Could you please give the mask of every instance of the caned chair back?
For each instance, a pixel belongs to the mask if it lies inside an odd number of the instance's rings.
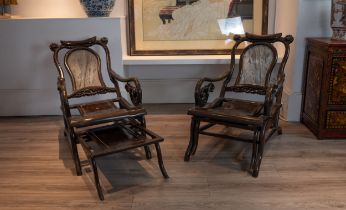
[[[55,44],[51,44],[50,48],[54,53],[54,61],[59,73],[58,81],[62,81],[60,85],[63,85],[65,90],[68,91],[67,98],[74,98],[86,96],[92,96],[97,94],[114,93],[118,96],[121,96],[118,84],[118,82],[112,79],[111,75],[116,73],[112,72],[110,60],[109,50],[107,46],[108,41],[105,37],[98,41],[95,37],[81,41],[61,41],[61,45]],[[109,79],[113,81],[114,86],[112,87],[107,86],[102,75],[102,62],[107,69],[107,73],[105,75],[109,76]],[[65,85],[66,71],[71,83],[72,89],[70,92]],[[104,58],[101,60],[100,54],[105,54]]]
[[[236,85],[249,85],[268,86],[272,71],[274,67],[277,62],[277,51],[272,45],[268,44],[254,44],[245,48],[240,58],[239,68],[239,72],[237,76]]]
[[[244,37],[237,35],[234,37],[235,43],[231,53],[231,68],[227,78],[224,83],[221,93],[223,97],[226,91],[253,93],[256,94],[265,95],[268,87],[275,85],[282,85],[285,77],[284,70],[289,54],[289,44],[293,41],[293,37],[291,36],[282,37],[282,34],[276,34],[264,36],[259,36],[247,33]],[[284,53],[281,62],[278,62],[278,48],[280,42],[284,48]],[[240,56],[238,70],[236,70],[235,59],[238,51],[241,51]],[[239,50],[240,46],[243,46],[246,45],[245,49]],[[272,74],[275,70],[275,74]]]
[[[101,67],[100,58],[95,51],[89,48],[81,48],[77,49],[74,49],[67,52],[64,59],[65,66],[72,80],[73,91],[77,91],[84,88],[93,87],[105,87],[102,77],[101,72]]]

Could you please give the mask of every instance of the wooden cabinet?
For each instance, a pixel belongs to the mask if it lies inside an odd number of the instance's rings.
[[[346,41],[337,41],[326,38],[308,38],[307,42],[305,58],[304,83],[304,93],[302,115],[302,121],[319,139],[330,138],[346,138]]]

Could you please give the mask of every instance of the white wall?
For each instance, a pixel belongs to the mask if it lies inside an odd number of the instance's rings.
[[[291,46],[291,51],[289,60],[286,67],[286,79],[283,98],[283,117],[289,121],[299,121],[300,119],[302,92],[302,84],[304,65],[305,41],[306,37],[330,37],[331,35],[330,21],[331,1],[327,0],[276,0],[276,21],[275,32],[282,32],[286,34],[291,34],[295,37],[295,41]]]
[[[36,115],[59,114],[61,113],[59,109],[60,103],[56,86],[57,72],[56,68],[53,63],[52,54],[49,48],[50,43],[62,40],[78,40],[96,36],[100,37],[105,36],[109,38],[109,47],[112,52],[112,56],[117,62],[112,63],[113,68],[122,74],[122,63],[121,39],[118,32],[120,29],[120,22],[119,18],[85,18],[79,19],[75,18],[73,19],[28,19],[6,20],[0,20],[0,44],[1,48],[0,53],[1,72],[0,93],[0,116]]]
[[[78,0],[18,0],[18,5],[12,7],[12,14],[20,18],[16,20],[0,20],[0,28],[7,28],[6,32],[0,35],[1,40],[7,40],[12,38],[15,33],[24,34],[19,31],[27,28],[32,28],[39,27],[39,29],[33,30],[29,30],[25,33],[26,39],[26,48],[22,51],[20,46],[15,45],[12,55],[17,54],[21,57],[32,53],[34,46],[41,46],[35,49],[39,54],[46,57],[44,63],[39,56],[29,60],[23,59],[18,63],[14,62],[7,64],[12,58],[0,57],[5,64],[4,69],[9,69],[10,73],[6,76],[6,80],[0,88],[3,99],[9,99],[1,105],[0,115],[56,114],[58,105],[56,98],[57,94],[56,90],[55,73],[50,71],[47,75],[46,66],[52,67],[52,63],[49,50],[46,48],[50,42],[62,39],[81,39],[93,33],[116,38],[122,37],[122,44],[116,43],[117,50],[121,52],[121,45],[123,49],[122,53],[125,60],[126,58],[126,37],[125,30],[126,26],[124,16],[126,12],[125,5],[125,0],[116,0],[115,10],[110,15],[114,17],[121,17],[116,21],[121,23],[121,28],[113,26],[112,19],[107,21],[107,18],[87,18]],[[128,76],[135,76],[140,78],[143,90],[143,101],[146,103],[191,103],[194,101],[193,94],[196,81],[203,76],[212,76],[221,74],[228,69],[229,56],[216,56],[217,60],[212,56],[205,59],[200,56],[190,56],[187,62],[173,61],[173,63],[164,61],[163,56],[156,61],[138,65],[128,64],[122,67],[122,59],[120,55],[112,56],[113,62],[119,64],[117,71]],[[22,81],[20,86],[16,83],[11,83],[17,75],[21,75],[30,76],[22,73],[28,72],[28,68],[38,69],[39,74],[30,75],[36,78],[47,81],[41,84],[31,81]],[[36,106],[35,100],[40,98],[47,101],[46,106],[41,109],[41,105]],[[16,108],[12,105],[19,100],[21,104],[26,104],[26,108],[18,106]],[[98,20],[102,29],[94,28],[93,23]],[[4,48],[11,48],[4,42]],[[76,26],[73,31],[71,28],[74,23]],[[33,66],[32,61],[39,64]],[[21,36],[19,40],[25,40]],[[187,58],[183,55],[182,60]],[[11,29],[12,25],[15,30]],[[85,24],[85,26],[79,26]]]
[[[141,78],[141,82],[143,89],[143,103],[194,103],[194,88],[199,78],[209,76],[221,75],[228,70],[228,64],[205,64],[201,65],[189,64],[181,64],[175,65],[162,64],[158,65],[137,65],[125,66],[125,71],[131,76],[135,76]]]
[[[224,59],[219,60],[212,59],[208,62],[192,62],[199,57],[192,58],[190,64],[175,62],[136,62],[126,62],[126,44],[124,16],[126,13],[125,0],[116,0],[116,6],[110,17],[123,17],[119,19],[97,18],[87,18],[78,0],[18,0],[19,5],[12,6],[12,14],[26,18],[43,18],[43,20],[0,20],[0,45],[2,49],[10,49],[14,47],[16,51],[11,58],[4,56],[4,50],[0,52],[1,71],[12,72],[1,79],[0,90],[3,101],[0,107],[0,115],[45,114],[55,114],[50,110],[40,108],[42,104],[38,105],[33,102],[28,110],[12,105],[17,104],[29,106],[25,98],[32,100],[26,93],[33,92],[45,100],[47,104],[57,104],[51,102],[52,94],[56,94],[55,83],[47,78],[51,78],[52,73],[47,74],[45,66],[52,65],[47,48],[49,42],[53,40],[68,39],[77,39],[84,38],[88,34],[94,34],[106,36],[114,40],[112,46],[116,53],[121,53],[120,45],[123,47],[123,54],[126,65],[122,66],[122,59],[120,55],[114,57],[119,65],[116,69],[127,75],[138,76],[141,80],[143,88],[145,102],[159,102],[184,103],[193,101],[193,88],[197,79],[204,75],[218,75],[227,70],[228,66]],[[277,32],[295,35],[295,41],[292,47],[290,58],[286,68],[287,80],[284,92],[284,117],[291,121],[298,121],[299,117],[301,101],[301,87],[303,67],[305,38],[312,36],[330,36],[331,32],[329,26],[330,0],[271,0],[270,7],[277,11],[270,10],[270,16],[276,16],[275,23],[271,17],[271,28]],[[32,84],[25,80],[28,72],[45,75],[41,81],[36,81]],[[69,19],[45,20],[44,18],[73,18]],[[12,91],[20,95],[23,99],[13,96]],[[19,82],[14,79],[24,71],[24,76],[19,76]],[[18,41],[23,46],[10,44]],[[14,57],[19,55],[20,59],[14,61]],[[7,64],[9,61],[17,65]],[[52,90],[47,92],[46,89]]]

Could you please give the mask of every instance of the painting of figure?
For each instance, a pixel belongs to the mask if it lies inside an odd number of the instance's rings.
[[[226,38],[225,35],[221,33],[217,20],[238,16],[242,16],[245,31],[249,32],[253,32],[253,0],[142,0],[143,40],[148,41],[173,41],[196,40],[222,40]]]
[[[171,55],[210,54],[228,54],[234,43],[232,37],[236,34],[243,34],[246,32],[258,34],[267,33],[268,16],[268,0],[128,0],[129,46],[129,55],[163,55],[167,53]],[[246,47],[243,43],[241,48]]]

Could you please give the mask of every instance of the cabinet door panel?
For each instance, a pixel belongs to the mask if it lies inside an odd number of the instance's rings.
[[[304,107],[304,111],[314,122],[318,122],[319,117],[320,99],[320,92],[322,83],[323,69],[324,66],[323,59],[320,57],[311,53],[309,56],[308,61],[308,65],[307,74],[305,98]]]
[[[328,100],[328,104],[331,105],[346,105],[346,55],[340,54],[342,55],[333,55],[332,61],[332,65],[331,74],[329,81]]]

